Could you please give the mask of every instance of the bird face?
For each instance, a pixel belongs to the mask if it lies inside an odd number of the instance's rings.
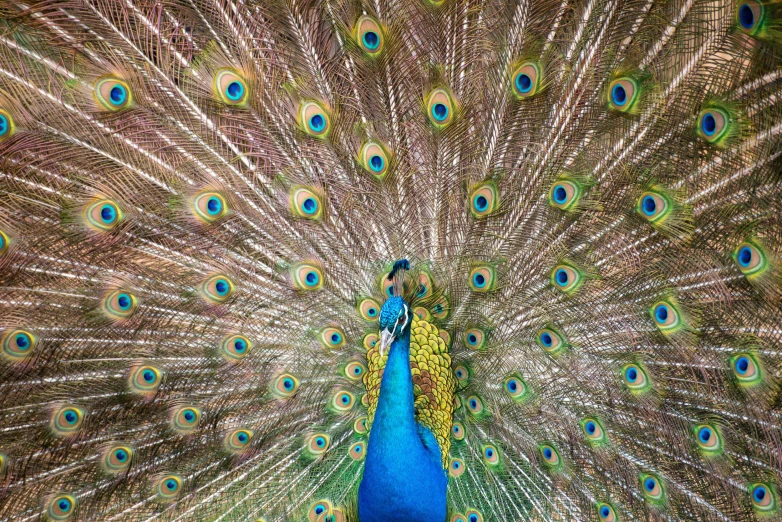
[[[381,328],[380,351],[382,356],[395,338],[402,334],[410,325],[412,317],[409,307],[401,297],[392,297],[385,302],[381,310],[379,323]]]

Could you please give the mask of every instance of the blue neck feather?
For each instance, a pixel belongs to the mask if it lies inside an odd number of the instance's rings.
[[[388,360],[383,374],[377,408],[371,428],[363,477],[358,496],[359,518],[361,522],[379,522],[391,520],[410,522],[444,522],[446,517],[446,491],[448,479],[442,467],[440,450],[432,433],[416,422],[414,414],[414,398],[412,378],[409,364],[410,342],[409,332],[405,332],[391,344]]]

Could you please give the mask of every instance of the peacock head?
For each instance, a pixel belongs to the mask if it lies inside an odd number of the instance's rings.
[[[402,297],[390,297],[384,304],[381,309],[379,323],[381,331],[380,348],[381,355],[383,355],[394,339],[400,336],[404,333],[409,330],[412,320],[412,314],[409,307]]]

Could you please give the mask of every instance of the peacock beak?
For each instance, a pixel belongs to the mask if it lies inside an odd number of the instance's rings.
[[[394,336],[392,332],[386,329],[381,331],[380,346],[380,354],[381,356],[385,355],[387,349],[394,340]]]

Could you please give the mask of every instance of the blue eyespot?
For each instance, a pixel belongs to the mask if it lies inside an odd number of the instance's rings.
[[[435,103],[432,108],[432,115],[439,123],[447,119],[449,110],[445,104],[441,103]]]
[[[342,338],[340,334],[338,333],[334,333],[331,335],[331,339],[332,343],[336,344],[340,343]]]
[[[644,213],[649,216],[653,216],[656,211],[656,203],[655,199],[650,195],[648,195],[643,198],[642,205],[642,209]]]
[[[323,513],[325,510],[325,508],[323,506],[319,505],[317,506],[316,506],[314,510],[315,514],[319,515]]]
[[[187,421],[191,421],[195,418],[195,414],[191,411],[189,410],[184,413],[184,417]]]
[[[469,335],[468,333],[467,339],[469,344],[474,345],[478,342],[478,338],[477,337],[474,333],[470,333]]]
[[[556,271],[555,277],[557,284],[561,286],[567,286],[569,278],[567,271],[561,268]]]
[[[663,323],[667,321],[669,315],[669,311],[666,305],[661,304],[656,307],[655,312],[655,316],[658,322]]]
[[[367,310],[367,314],[371,317],[373,317],[377,315],[377,310],[374,308],[370,308]]]
[[[609,516],[610,514],[610,508],[607,506],[603,506],[600,511],[601,517],[605,518]]]
[[[322,447],[325,446],[325,439],[322,437],[317,437],[315,441],[315,442],[318,447]]]
[[[289,390],[293,388],[294,387],[294,383],[292,379],[288,378],[285,378],[283,381],[283,387],[287,390]]]
[[[379,155],[373,155],[370,159],[369,163],[372,170],[376,172],[380,172],[383,170],[385,162],[383,158]]]
[[[590,434],[594,434],[596,430],[596,424],[592,421],[588,421],[585,425],[585,427],[586,431]]]
[[[71,503],[67,500],[63,499],[58,502],[58,507],[59,507],[61,511],[66,512],[70,510]]]
[[[315,199],[310,197],[310,198],[305,199],[302,205],[303,210],[308,214],[312,214],[318,211],[318,204]]]
[[[115,208],[111,205],[107,204],[101,207],[100,214],[101,218],[103,222],[109,224],[115,221],[116,217],[116,212]]]
[[[118,451],[114,453],[117,460],[121,462],[125,460],[127,458],[127,454],[125,451],[121,450]]]
[[[0,137],[4,136],[9,130],[10,128],[9,122],[8,118],[4,115],[0,114]]]
[[[706,427],[704,427],[699,430],[698,438],[704,443],[707,443],[711,437],[712,433],[711,429]]]
[[[121,84],[116,84],[111,88],[109,97],[112,104],[117,105],[122,105],[125,101],[127,97],[127,91]]]
[[[245,89],[241,82],[234,81],[229,83],[225,91],[226,95],[230,100],[234,101],[238,101],[243,97]]]
[[[154,381],[155,377],[155,373],[150,370],[145,370],[143,373],[143,377],[145,381],[150,382]]]
[[[117,296],[117,302],[119,306],[123,311],[129,309],[132,303],[132,300],[128,294],[122,293]]]
[[[739,21],[743,28],[748,29],[748,30],[753,28],[755,24],[755,16],[751,7],[747,4],[743,4],[739,9],[738,15]]]
[[[567,199],[567,192],[565,188],[561,185],[557,185],[554,189],[553,194],[555,202],[561,204],[565,203]]]
[[[26,334],[18,334],[15,338],[15,342],[18,348],[22,351],[27,350],[31,344],[29,338]]]
[[[551,448],[546,447],[543,451],[544,457],[547,459],[551,459],[553,455]]]
[[[736,360],[735,367],[738,373],[744,374],[748,371],[750,364],[749,359],[745,356],[741,356]]]
[[[622,106],[626,103],[627,99],[627,94],[625,88],[620,84],[616,84],[613,88],[611,93],[613,102],[618,106]]]
[[[638,377],[638,373],[636,369],[632,367],[628,368],[625,373],[626,377],[629,382],[634,382],[636,381]]]
[[[514,392],[518,389],[518,385],[516,381],[514,380],[509,380],[507,386],[509,390],[509,391]]]
[[[473,277],[473,283],[476,287],[481,288],[483,288],[486,284],[486,279],[484,275],[480,273],[476,273]]]
[[[759,503],[763,501],[767,495],[767,491],[765,487],[763,486],[759,486],[754,489],[753,493],[753,497],[755,501]]]
[[[739,250],[737,258],[740,265],[745,268],[749,266],[752,260],[752,251],[750,247],[744,246]]]
[[[712,136],[716,131],[717,127],[717,123],[715,117],[710,113],[706,113],[703,117],[701,121],[701,128],[703,133],[707,136]]]
[[[472,409],[476,409],[478,405],[477,401],[475,399],[471,399],[470,402],[470,406]]]
[[[517,89],[522,93],[526,93],[530,91],[533,85],[532,79],[528,75],[524,73],[519,73],[516,77],[515,81]]]
[[[469,522],[479,522],[479,518],[477,515],[473,514],[472,513],[469,517]]]
[[[319,280],[318,274],[313,271],[312,272],[308,272],[305,277],[306,282],[308,286],[316,286]]]
[[[480,194],[474,198],[474,202],[476,210],[482,212],[486,210],[489,205],[489,201],[484,195]]]
[[[245,341],[241,339],[237,339],[234,343],[234,347],[236,351],[236,352],[241,353],[245,351],[247,347],[247,345]]]
[[[364,44],[368,49],[373,50],[377,48],[380,42],[380,39],[377,33],[373,31],[368,31],[363,34],[362,39]]]
[[[553,343],[553,341],[552,337],[549,333],[545,332],[540,336],[541,343],[542,342],[546,347],[550,347]]]
[[[320,114],[316,114],[311,117],[309,121],[310,127],[314,132],[318,132],[322,131],[325,127],[326,123],[325,118]]]
[[[247,433],[241,432],[237,435],[237,439],[241,442],[243,443],[247,441],[248,439]]]
[[[220,213],[222,208],[222,203],[218,198],[214,197],[210,197],[207,202],[207,210],[209,214],[214,215]]]
[[[650,477],[649,477],[645,479],[644,484],[645,489],[649,492],[653,492],[655,490],[656,486],[656,480]]]
[[[172,480],[168,480],[167,482],[166,480],[166,488],[171,491],[175,491],[176,490],[178,485],[176,481]]]
[[[494,452],[492,448],[486,448],[485,453],[486,457],[488,458],[492,458],[494,454]]]
[[[227,281],[221,279],[217,281],[216,280],[215,287],[216,290],[219,295],[224,295],[229,291],[230,287]]]
[[[69,423],[71,424],[75,422],[76,421],[78,417],[74,411],[68,410],[64,415],[65,420]]]

